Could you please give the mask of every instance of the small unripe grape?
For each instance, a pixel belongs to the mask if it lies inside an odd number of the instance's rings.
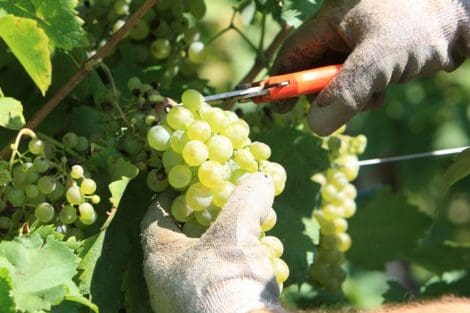
[[[144,40],[148,35],[150,30],[147,22],[142,20],[137,23],[137,25],[130,31],[129,35],[132,39],[137,40]]]
[[[263,232],[267,232],[271,230],[275,225],[277,221],[277,216],[274,210],[272,209],[271,209],[268,216],[265,218],[261,225],[261,229]]]
[[[80,191],[80,188],[76,185],[72,185],[74,186],[69,187],[66,192],[66,198],[69,203],[73,205],[80,204],[84,201],[83,197]]]
[[[42,173],[48,170],[49,168],[50,163],[49,162],[47,159],[41,157],[37,157],[33,162],[33,166],[34,170],[38,172],[38,173]]]
[[[69,132],[64,135],[62,139],[63,144],[68,148],[74,148],[78,143],[78,137],[75,133]]]
[[[28,145],[28,148],[30,152],[36,155],[40,155],[44,153],[44,142],[41,140],[36,138],[31,140]]]
[[[99,195],[93,195],[93,197],[92,195],[90,199],[92,203],[93,204],[99,204],[101,200],[101,199]]]
[[[25,203],[26,197],[24,191],[20,189],[10,189],[5,192],[5,199],[11,203],[14,207],[21,207]]]
[[[89,178],[84,178],[80,185],[80,190],[82,194],[87,195],[93,194],[96,190],[96,184],[94,180]]]
[[[204,98],[203,98],[202,94],[195,90],[191,89],[185,91],[182,95],[182,101],[183,105],[192,111],[196,111],[200,109],[200,108],[204,102]]]
[[[171,132],[166,129],[165,127],[158,125],[151,127],[147,134],[147,139],[150,146],[154,149],[158,151],[164,151],[168,149],[170,145]]]
[[[25,189],[25,193],[27,197],[28,198],[32,199],[37,197],[38,195],[39,197],[40,192],[37,186],[35,185],[28,185]]]
[[[73,165],[71,169],[71,170],[70,174],[73,179],[78,179],[82,178],[84,174],[84,170],[82,166],[80,165]]]
[[[79,136],[78,138],[77,145],[75,147],[76,150],[82,152],[87,150],[89,146],[89,142],[87,138],[82,136]]]
[[[193,211],[187,204],[186,202],[185,195],[181,195],[174,199],[172,203],[171,208],[171,212],[173,216],[177,221],[182,222],[188,222]]]
[[[76,210],[74,207],[70,206],[66,206],[60,211],[59,216],[60,221],[64,224],[71,224],[75,222],[77,218],[77,215]]]
[[[35,215],[38,220],[43,223],[47,223],[51,221],[54,217],[55,214],[53,206],[49,203],[45,202],[38,205],[35,210]]]
[[[169,185],[169,184],[168,180],[166,176],[160,174],[159,171],[154,169],[148,173],[146,182],[149,189],[155,192],[161,192],[167,189]]]
[[[165,39],[158,39],[154,41],[153,41],[150,48],[152,54],[156,59],[161,60],[168,58],[170,54],[171,50],[171,46],[169,40]]]
[[[181,154],[177,153],[172,149],[168,149],[163,153],[162,158],[162,163],[164,167],[167,172],[172,168],[177,165],[184,164],[184,160]]]
[[[204,44],[201,42],[196,41],[192,43],[188,49],[188,58],[192,63],[199,64],[203,62],[204,62],[205,56],[205,52],[204,48],[205,48]]]
[[[47,195],[51,193],[55,190],[56,187],[56,183],[54,178],[50,176],[44,176],[40,178],[39,178],[37,182],[37,186],[39,190],[42,194]]]
[[[171,186],[177,189],[181,189],[189,185],[191,181],[192,176],[191,169],[186,165],[176,165],[170,169],[168,176],[168,180]]]
[[[195,140],[191,141],[189,141],[185,146],[182,152],[183,157],[186,163],[191,166],[198,166],[200,165],[207,160],[208,156],[208,151],[207,146],[203,143],[199,141]]]
[[[56,182],[56,186],[53,192],[47,195],[48,199],[51,201],[57,201],[62,198],[65,193],[65,187],[61,182],[57,181]]]

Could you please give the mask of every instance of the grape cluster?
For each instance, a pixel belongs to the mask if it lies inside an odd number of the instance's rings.
[[[133,54],[138,62],[153,66],[157,65],[162,67],[163,73],[160,78],[161,83],[169,85],[173,78],[180,74],[186,77],[193,77],[199,65],[203,62],[205,54],[205,45],[200,40],[200,34],[196,27],[191,26],[195,21],[200,19],[205,15],[206,7],[204,0],[161,0],[155,8],[147,13],[129,33],[128,38],[133,41]],[[87,22],[84,26],[88,28],[91,37],[90,40],[96,48],[103,44],[103,40],[116,31],[124,24],[129,12],[134,10],[143,3],[143,0],[86,0],[82,6],[82,14]],[[103,29],[103,25],[109,25],[109,30]],[[101,22],[106,20],[108,23]]]
[[[346,277],[346,273],[341,266],[344,261],[344,253],[351,248],[352,241],[347,232],[348,226],[347,219],[352,217],[356,211],[355,199],[357,195],[357,190],[350,182],[356,179],[359,171],[357,155],[362,154],[365,149],[367,141],[365,136],[350,137],[337,133],[325,139],[325,146],[329,151],[332,167],[325,172],[314,175],[312,179],[321,185],[321,205],[318,210],[314,211],[313,215],[320,225],[320,245],[317,251],[316,257],[310,269],[310,275],[313,280],[331,291],[338,291]]]
[[[268,161],[271,151],[268,145],[260,142],[252,142],[249,138],[250,130],[248,124],[231,111],[226,111],[206,104],[200,93],[190,89],[182,94],[182,105],[173,106],[159,124],[150,128],[147,134],[147,140],[151,148],[161,153],[162,167],[150,170],[147,177],[147,182],[150,189],[156,192],[160,192],[170,187],[181,193],[171,204],[171,213],[176,220],[184,224],[182,229],[188,236],[199,236],[211,225],[231,195],[236,185],[245,174],[261,171],[267,173],[273,178],[275,195],[279,195],[284,189],[286,181],[286,172],[280,164]],[[279,258],[282,254],[282,245],[276,237],[262,237],[261,242],[269,249],[277,280],[280,285],[288,278],[288,266]],[[274,211],[262,225],[263,232],[269,231],[277,222]]]
[[[32,223],[36,221],[45,224],[55,224],[70,234],[77,235],[82,231],[78,230],[86,225],[94,224],[97,216],[92,204],[100,203],[100,197],[95,194],[96,184],[94,180],[88,177],[88,174],[80,164],[70,166],[65,156],[59,157],[53,145],[38,138],[33,132],[29,131],[32,138],[28,144],[28,150],[24,153],[15,153],[20,157],[14,158],[10,163],[4,162],[2,174],[3,178],[0,182],[0,212],[6,215],[0,217],[0,231],[7,232],[18,227],[23,223]],[[65,148],[73,148],[77,151],[85,151],[89,145],[88,140],[73,133],[66,133],[63,138]]]

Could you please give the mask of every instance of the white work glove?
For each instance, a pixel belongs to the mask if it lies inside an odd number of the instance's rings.
[[[160,197],[149,209],[141,224],[144,255],[144,273],[150,295],[152,309],[157,313],[177,312],[206,313],[246,313],[269,308],[273,312],[283,312],[279,305],[279,289],[268,254],[259,241],[262,223],[272,208],[274,193],[273,183],[266,174],[259,173],[246,176],[236,189],[215,222],[201,238],[189,238],[183,234],[168,213],[171,200]]]
[[[378,106],[383,100],[386,87],[390,84],[403,82],[424,75],[429,75],[441,70],[451,71],[457,68],[470,54],[470,0],[329,0],[316,15],[293,34],[283,46],[273,67],[272,74],[282,74],[331,64],[344,63],[344,68],[337,78],[325,89],[321,92],[311,106],[308,116],[308,121],[312,130],[321,135],[328,135],[350,120],[357,113]],[[292,106],[292,101],[276,103],[274,109],[280,112],[289,110]]]

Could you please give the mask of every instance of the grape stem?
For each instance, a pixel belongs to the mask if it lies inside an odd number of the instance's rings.
[[[19,131],[13,144],[10,145],[11,153],[9,164],[10,169],[11,169],[15,161],[16,155],[19,154],[18,150],[21,140],[24,135],[31,137],[33,139],[37,138],[37,135],[32,130],[27,128],[24,128]]]
[[[108,66],[106,66],[102,61],[99,65],[99,66],[103,71],[106,76],[106,77],[110,83],[111,87],[112,101],[111,101],[113,106],[118,113],[119,116],[123,121],[129,128],[133,128],[131,124],[128,120],[126,116],[119,103],[119,95],[116,86],[114,78]]]
[[[61,150],[65,151],[66,152],[73,157],[79,161],[83,164],[87,164],[87,163],[86,159],[79,155],[78,153],[67,147],[58,141],[53,138],[42,133],[38,133],[39,138],[52,144]]]
[[[107,57],[116,46],[127,34],[153,6],[157,4],[158,0],[146,0],[124,24],[118,31],[111,36],[104,46],[99,49],[93,56],[89,58],[75,74],[56,92],[53,97],[48,100],[34,115],[25,127],[33,130],[37,128],[41,123],[57,106],[66,96],[70,94],[81,81],[94,69],[96,65],[100,63],[103,58]],[[1,152],[1,157],[6,159],[10,150],[10,145],[7,145]]]

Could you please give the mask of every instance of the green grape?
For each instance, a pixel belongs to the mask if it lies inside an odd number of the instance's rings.
[[[327,173],[328,181],[330,183],[334,186],[339,190],[343,189],[344,188],[348,185],[349,185],[349,182],[346,176],[341,172],[336,170],[332,170],[334,171],[332,172]]]
[[[168,149],[163,153],[162,158],[162,163],[164,167],[167,172],[175,166],[177,165],[184,164],[184,160],[181,154],[177,153],[173,150],[172,149]]]
[[[44,158],[40,157],[37,157],[33,162],[33,167],[35,171],[39,173],[43,173],[49,169],[50,164],[48,160]]]
[[[150,30],[147,22],[146,22],[142,20],[130,31],[129,35],[132,39],[137,40],[142,40],[146,39],[149,34]]]
[[[219,185],[212,189],[213,194],[213,198],[212,201],[215,206],[222,208],[226,203],[232,194],[235,188],[235,187],[231,182],[227,181],[223,181],[223,182],[219,184]]]
[[[137,77],[134,76],[129,79],[127,85],[130,91],[139,90],[141,88],[142,84],[141,80]]]
[[[248,149],[240,149],[234,153],[234,161],[239,165],[241,169],[245,170],[248,172],[257,172],[258,170],[258,163],[257,163],[255,158]]]
[[[122,146],[125,152],[130,155],[135,155],[142,151],[143,147],[143,145],[141,141],[136,137],[132,135],[128,135],[123,142]]]
[[[191,141],[189,141],[185,146],[182,152],[183,157],[186,163],[191,166],[198,166],[200,165],[207,160],[208,156],[208,151],[207,146],[203,143],[199,141],[195,140]]]
[[[27,198],[31,199],[35,198],[39,196],[40,192],[37,186],[35,185],[28,185],[25,189],[25,193]]]
[[[182,102],[184,106],[194,112],[199,110],[204,102],[204,98],[203,98],[202,94],[197,91],[192,89],[187,89],[182,95]]]
[[[350,249],[352,242],[350,236],[346,233],[339,233],[341,234],[336,234],[336,245],[338,249],[342,252],[345,252]]]
[[[41,140],[36,138],[31,140],[28,145],[28,148],[30,152],[36,155],[40,155],[44,153],[44,142]]]
[[[284,190],[287,178],[287,175],[284,168],[279,164],[274,162],[265,161],[261,161],[260,164],[260,170],[270,175],[273,181],[276,196],[282,193],[283,189]]]
[[[185,3],[189,11],[189,13],[197,19],[201,19],[205,16],[206,10],[206,6],[204,0],[186,0]]]
[[[84,200],[84,199],[80,191],[80,189],[77,185],[73,185],[67,189],[66,194],[66,198],[69,203],[73,205],[81,204]]]
[[[59,216],[60,221],[64,224],[71,224],[75,222],[77,218],[77,214],[76,209],[72,206],[67,205],[60,211]]]
[[[195,211],[201,211],[207,208],[211,205],[212,199],[212,193],[210,189],[198,182],[191,185],[186,193],[186,201],[189,206]]]
[[[354,185],[353,185],[350,184],[345,187],[344,188],[341,192],[343,192],[346,196],[347,197],[352,200],[356,198],[357,196],[357,191]]]
[[[128,15],[129,13],[129,5],[123,0],[119,0],[115,2],[113,7],[114,11],[117,15]]]
[[[80,222],[84,224],[85,225],[90,225],[94,223],[96,221],[97,217],[96,213],[92,205],[86,202],[79,205],[79,214],[80,212],[79,218]]]
[[[200,165],[198,172],[198,177],[200,182],[205,186],[209,188],[214,188],[218,186],[224,182],[225,178],[225,170],[221,164],[215,161],[206,161]]]
[[[208,154],[208,158],[213,161],[216,161],[222,164],[228,161],[232,157],[233,151],[233,146],[231,142],[226,136],[217,135],[210,138],[207,142]]]
[[[316,262],[310,267],[309,272],[310,276],[315,280],[319,282],[323,283],[329,280],[330,278],[330,265],[325,263],[318,263]]]
[[[190,220],[190,221],[184,224],[182,229],[184,234],[188,236],[189,237],[195,238],[200,237],[206,230],[208,228],[200,224],[195,220]]]
[[[51,201],[57,201],[61,199],[64,196],[65,192],[65,187],[61,182],[57,181],[56,182],[56,187],[53,192],[47,195],[48,199]]]
[[[0,219],[0,230],[7,230],[11,227],[12,223],[11,219],[9,217],[1,216]]]
[[[188,58],[192,63],[199,64],[203,63],[205,58],[205,47],[203,43],[198,41],[192,43],[191,44],[188,49]]]
[[[341,252],[335,249],[325,250],[327,249],[319,249],[318,252],[318,259],[325,263],[333,265],[337,265],[341,264],[344,260],[344,254]]]
[[[69,132],[65,134],[62,139],[63,144],[68,148],[74,148],[77,146],[78,142],[78,137],[75,133]]]
[[[182,153],[184,147],[189,140],[189,139],[185,131],[180,130],[176,130],[171,136],[170,141],[170,145],[173,150],[178,153]]]
[[[40,204],[35,208],[35,215],[38,220],[43,223],[47,223],[51,221],[54,218],[55,214],[53,206],[49,203],[45,202]]]
[[[363,135],[360,135],[352,139],[352,147],[351,152],[354,154],[358,155],[364,153],[367,146],[367,137]]]
[[[32,168],[28,170],[26,174],[26,184],[35,184],[39,178],[39,173],[33,168]]]
[[[156,116],[152,115],[147,115],[145,118],[145,125],[147,126],[151,126],[155,124],[157,120]]]
[[[289,269],[287,265],[282,259],[278,258],[275,258],[271,260],[273,267],[275,277],[277,282],[280,284],[284,283],[287,279],[289,275]]]
[[[212,206],[202,211],[196,211],[194,214],[196,221],[200,224],[204,226],[210,226],[213,221],[215,221],[215,220],[218,215],[220,211],[220,209]]]
[[[206,122],[201,120],[198,120],[194,121],[188,126],[187,131],[187,135],[190,140],[198,140],[204,142],[210,138],[211,134],[211,130],[210,125]]]
[[[270,258],[280,258],[284,252],[284,248],[282,243],[277,237],[271,236],[266,236],[260,239],[260,243],[265,246],[268,247],[269,251]]]
[[[348,227],[348,222],[343,218],[337,218],[333,220],[333,222],[336,235],[337,234],[344,233],[347,231]]]
[[[165,127],[159,125],[151,127],[147,134],[147,139],[150,146],[154,149],[158,151],[164,151],[168,149],[170,145],[170,142],[171,132],[166,129]]]
[[[344,209],[341,207],[336,206],[332,204],[326,204],[328,205],[324,205],[321,209],[323,212],[326,219],[331,221],[339,217],[342,217],[344,214]]]
[[[90,198],[90,199],[93,205],[94,204],[99,204],[101,200],[100,196],[98,195],[92,195]]]
[[[228,122],[226,118],[225,119],[225,114],[223,110],[219,108],[214,108],[210,107],[204,109],[200,111],[201,116],[210,126],[213,133],[221,133],[227,128],[228,124]]]
[[[335,163],[339,165],[339,169],[346,177],[349,181],[352,181],[356,179],[358,175],[359,171],[359,166],[357,165],[358,161],[357,157],[352,155],[342,155],[337,160],[336,158]]]
[[[96,190],[96,184],[94,180],[89,178],[84,178],[80,185],[80,192],[85,195],[89,195],[94,193]]]
[[[75,147],[76,150],[80,152],[82,152],[86,151],[89,147],[89,142],[87,138],[82,136],[79,136],[78,138],[77,145]]]
[[[180,195],[172,202],[171,209],[172,216],[178,221],[181,222],[188,222],[193,211],[187,204],[186,202],[185,195]]]
[[[14,187],[18,189],[22,189],[26,187],[27,181],[27,170],[23,165],[19,165],[19,166],[14,167],[12,173],[12,183]]]
[[[271,156],[271,150],[269,146],[261,142],[254,142],[250,145],[250,149],[249,147],[251,153],[257,161],[261,161],[266,160]]]
[[[335,249],[337,244],[337,238],[334,236],[322,236],[320,239],[320,246],[325,249]]]
[[[168,188],[169,184],[167,177],[163,174],[160,174],[159,170],[154,169],[148,173],[146,182],[149,189],[155,192],[161,192]]]
[[[70,174],[73,179],[78,179],[82,178],[84,174],[84,170],[82,166],[78,165],[73,165],[71,169],[71,170]]]
[[[327,185],[322,186],[321,191],[321,195],[324,200],[330,202],[334,202],[336,199],[338,191],[334,185],[330,184],[325,184]]]
[[[317,183],[322,186],[326,184],[327,183],[327,179],[326,179],[325,175],[321,174],[322,173],[317,173],[311,177],[311,180]]]
[[[264,232],[270,231],[275,225],[277,221],[277,215],[274,210],[271,209],[268,215],[262,223],[261,226],[261,230]]]
[[[343,217],[348,218],[353,217],[357,209],[356,204],[353,200],[349,199],[345,199],[342,203],[343,211],[344,209]]]
[[[152,42],[150,49],[150,50],[152,54],[156,59],[161,60],[166,59],[170,55],[171,49],[170,41],[166,39],[156,39],[156,40]]]
[[[11,188],[13,189],[7,189],[5,192],[5,199],[9,202],[15,207],[21,207],[25,203],[26,197],[24,191],[20,189],[15,189]]]
[[[193,42],[198,41],[200,37],[200,33],[198,29],[194,27],[194,28],[187,29],[183,34],[183,40],[186,42],[184,43],[190,44]],[[184,104],[184,101],[183,102]]]
[[[47,195],[53,192],[54,191],[56,187],[56,183],[54,178],[50,176],[42,176],[44,177],[40,177],[37,182],[37,186],[39,190],[42,194]]]
[[[193,113],[189,110],[182,106],[175,106],[169,111],[167,115],[166,120],[171,127],[175,129],[186,130],[187,127],[193,122],[194,118]]]
[[[173,187],[177,189],[181,189],[189,185],[191,181],[192,175],[191,170],[188,166],[184,165],[177,165],[173,167],[172,167],[169,172],[168,177],[169,184]]]
[[[234,148],[237,149],[242,148],[248,138],[249,134],[249,128],[245,123],[240,120],[235,122],[230,123],[230,125],[222,131],[223,136],[224,135],[231,140],[232,143]]]

